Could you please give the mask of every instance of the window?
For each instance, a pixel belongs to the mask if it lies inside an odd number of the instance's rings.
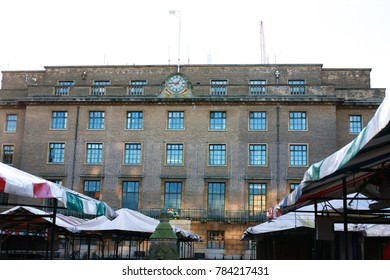
[[[207,234],[207,248],[210,249],[224,249],[224,231],[208,231]]]
[[[105,95],[106,90],[106,86],[110,85],[110,81],[104,80],[102,81],[94,81],[93,85],[91,89],[91,95]]]
[[[64,163],[64,158],[65,144],[63,143],[50,143],[49,146],[48,162],[51,163]]]
[[[179,210],[181,207],[182,186],[182,182],[165,182],[164,203],[164,210],[166,210],[169,208],[173,208],[173,210]]]
[[[9,195],[8,193],[0,192],[0,205],[2,204],[6,204],[8,203]]]
[[[144,80],[134,80],[133,82],[132,80],[129,89],[129,95],[143,95],[144,91],[144,86],[148,83]]]
[[[307,130],[306,112],[290,112],[289,115],[289,130]]]
[[[224,144],[210,144],[209,147],[209,165],[226,165],[226,145]]]
[[[289,146],[290,151],[290,155],[289,153],[290,161],[290,166],[295,167],[303,166],[307,166],[307,145],[305,144],[293,144]]]
[[[210,130],[225,130],[226,128],[226,112],[210,112],[210,125],[209,123]]]
[[[105,116],[105,112],[99,111],[93,111],[89,112],[89,120],[88,129],[104,129],[105,123],[104,125]]]
[[[138,111],[135,111],[131,112],[127,112],[126,129],[134,129],[134,130],[138,129],[142,129],[143,123],[143,112]]]
[[[168,112],[168,129],[175,130],[183,130],[184,128],[184,112]]]
[[[264,183],[250,183],[249,186],[249,206],[250,216],[257,216],[261,215],[262,212],[266,211],[266,195],[267,191],[266,184]]]
[[[166,164],[169,165],[182,165],[183,163],[183,144],[167,144],[166,147]]]
[[[43,205],[44,207],[53,208],[56,204],[56,206],[60,206],[61,204],[60,200],[54,199],[43,199]],[[47,179],[49,181],[62,186],[63,185],[63,181],[62,179],[54,178],[44,178]],[[52,209],[47,209],[44,211],[52,211]]]
[[[9,132],[16,132],[17,124],[17,115],[15,114],[7,114],[6,117],[6,131]]]
[[[349,132],[351,134],[357,134],[361,132],[362,128],[362,117],[359,115],[350,115],[349,117],[349,121],[350,125]]]
[[[266,130],[266,112],[250,112],[249,115],[249,130]]]
[[[55,95],[59,95],[60,96],[65,95],[69,95],[70,89],[74,84],[74,82],[72,81],[59,81],[58,84],[59,85],[55,87]]]
[[[54,183],[62,186],[63,184],[63,180],[61,179],[46,179]]]
[[[100,184],[101,184],[99,180],[85,180],[84,183],[84,194],[92,198],[99,200],[100,194]]]
[[[12,165],[13,163],[14,149],[14,145],[3,145],[2,157],[2,161],[5,165],[6,164]]]
[[[67,119],[68,113],[65,111],[53,111],[52,114],[52,124],[51,128],[54,129],[66,129],[67,127]]]
[[[141,144],[137,143],[126,143],[125,146],[124,160],[124,164],[140,165],[141,163]]]
[[[249,165],[252,166],[266,166],[267,164],[267,145],[265,144],[250,144],[249,147]]]
[[[253,95],[261,95],[265,94],[265,87],[266,81],[264,80],[250,80],[249,83],[250,94]]]
[[[290,183],[290,192],[292,192],[298,187],[300,183]]]
[[[101,164],[102,162],[102,152],[103,144],[101,143],[87,143],[86,158],[86,163],[91,164]]]
[[[227,80],[212,80],[211,83],[211,95],[226,95],[227,93]]]
[[[123,181],[122,184],[122,208],[126,208],[134,210],[138,210],[138,206],[139,188],[139,182],[137,181]]]
[[[289,80],[288,83],[290,86],[290,94],[295,95],[300,95],[305,94],[305,81],[303,80]]]
[[[212,182],[208,183],[208,217],[213,218],[220,218],[224,217],[225,203],[225,183],[213,182],[214,183],[210,183]]]

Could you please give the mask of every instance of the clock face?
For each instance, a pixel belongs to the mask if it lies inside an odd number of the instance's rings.
[[[171,76],[170,76],[167,81],[166,83],[169,90],[174,93],[179,93],[186,89],[187,83],[187,81],[184,76],[183,76],[179,74],[175,74]]]

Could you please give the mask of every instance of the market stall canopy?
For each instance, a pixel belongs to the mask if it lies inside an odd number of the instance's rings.
[[[0,225],[2,231],[19,232],[23,232],[27,230],[31,231],[35,229],[35,228],[40,229],[44,227],[49,227],[53,222],[53,213],[49,212],[43,211],[34,207],[26,206],[16,206],[1,213],[0,214]],[[66,229],[70,227],[75,226],[85,221],[84,219],[79,218],[65,215],[57,213],[56,217],[55,224],[59,227]]]
[[[116,216],[116,212],[104,202],[92,198],[64,187],[49,181],[2,163],[0,163],[0,193],[2,192],[20,196],[39,198],[54,198],[63,203],[66,208],[86,214],[97,215],[104,215],[111,219]]]
[[[252,239],[255,235],[259,235],[274,232],[306,227],[307,228],[315,228],[315,214],[314,205],[309,205],[301,208],[297,211],[293,211],[279,217],[249,228],[242,235],[241,240],[245,240]],[[354,223],[348,223],[348,231],[363,231],[365,236],[390,236],[390,225],[388,224],[383,225]],[[333,216],[337,215],[341,216],[343,212],[343,204],[342,200],[334,200],[330,201],[324,202],[317,204],[317,210],[323,215],[325,212],[325,216],[333,215]],[[364,195],[355,193],[348,196],[347,203],[349,210],[369,210],[369,201],[365,199]],[[334,231],[344,231],[343,225],[339,223],[334,225]]]
[[[81,224],[68,228],[71,232],[86,232],[109,231],[123,231],[137,233],[145,233],[149,235],[153,233],[160,221],[133,210],[125,208],[123,208],[116,211],[117,215],[116,219],[110,220],[105,217],[106,216],[101,216],[94,219],[89,220]],[[179,228],[175,226],[172,226],[174,231],[179,239],[188,239],[196,241],[200,240],[200,237],[195,234]]]
[[[390,235],[390,225],[386,224],[376,224],[378,225],[373,225],[369,227],[368,227],[364,230],[365,232],[365,236],[372,237],[382,237],[386,236],[389,237]]]
[[[310,166],[308,170],[306,171],[300,184],[294,191],[282,199],[279,204],[269,210],[270,216],[275,217],[289,212],[307,205],[315,203],[320,200],[328,200],[334,198],[339,198],[343,196],[343,186],[346,186],[346,194],[359,192],[365,195],[370,199],[375,200],[370,205],[370,209],[381,209],[390,207],[390,173],[389,169],[390,163],[390,96],[386,96],[373,117],[353,141],[331,155],[321,161]]]
[[[286,214],[279,217],[246,229],[246,230],[241,237],[241,240],[249,240],[252,236],[257,235],[273,232],[282,231],[291,229],[304,227],[313,228],[315,226],[313,213],[297,212],[290,212]],[[303,211],[311,211],[314,209],[310,206],[306,206],[301,209]]]

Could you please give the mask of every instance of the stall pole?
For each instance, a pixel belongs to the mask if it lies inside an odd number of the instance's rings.
[[[57,205],[57,200],[54,198],[52,198],[53,206],[54,204],[53,211],[53,216],[52,229],[51,242],[50,240],[51,246],[50,244],[51,248],[50,247],[51,254],[50,259],[53,259],[54,257],[54,246],[56,230],[56,223]]]
[[[343,188],[343,198],[342,196],[343,202],[343,215],[344,233],[344,247],[345,259],[348,260],[349,260],[349,256],[348,239],[348,230],[347,211],[347,188],[346,177],[344,177],[342,182]]]

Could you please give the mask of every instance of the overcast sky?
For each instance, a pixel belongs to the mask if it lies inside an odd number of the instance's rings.
[[[371,86],[377,88],[390,88],[389,68],[390,64],[390,0],[230,0],[55,0],[0,0],[0,70],[42,70],[44,66],[88,65],[177,64],[179,47],[178,39],[180,33],[180,52],[181,64],[205,64],[210,62],[214,64],[254,64],[261,63],[260,38],[260,21],[263,22],[265,48],[269,63],[309,63],[322,64],[326,68],[371,68]],[[181,17],[170,15],[169,10],[180,11]],[[179,32],[179,22],[181,22],[181,32]]]

